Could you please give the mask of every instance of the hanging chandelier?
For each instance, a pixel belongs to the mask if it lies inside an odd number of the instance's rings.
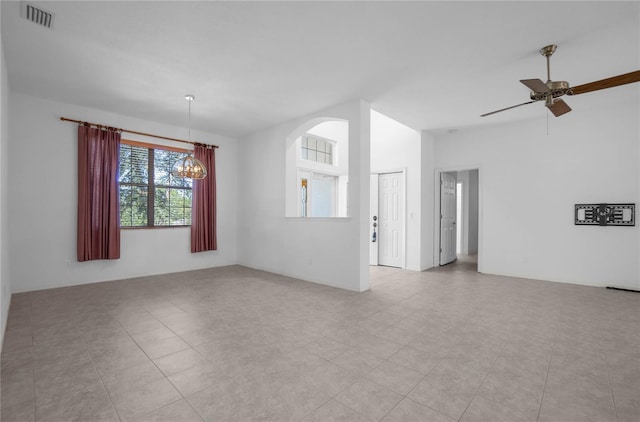
[[[207,170],[205,165],[199,160],[194,157],[192,153],[189,154],[176,162],[171,172],[172,176],[181,178],[204,179],[207,175]],[[186,94],[185,98],[188,102],[189,132],[188,131],[189,136],[188,140],[191,141],[191,102],[195,99],[194,95]]]

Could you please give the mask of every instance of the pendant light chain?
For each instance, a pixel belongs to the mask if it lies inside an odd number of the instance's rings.
[[[189,153],[187,156],[177,162],[171,173],[175,177],[197,179],[202,179],[206,177],[207,173],[206,166],[199,160],[195,158],[193,153]],[[195,96],[188,94],[184,98],[188,100],[188,138],[191,143],[191,103],[195,98]]]

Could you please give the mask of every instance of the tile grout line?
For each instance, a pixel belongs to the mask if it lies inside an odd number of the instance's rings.
[[[465,408],[458,420],[459,421],[463,418],[469,407],[477,395],[481,388],[484,382],[493,368],[498,359],[502,353],[504,348],[506,344],[506,340],[502,345],[499,352],[498,352],[491,365],[482,379],[476,390],[476,391],[471,399]]]
[[[163,408],[180,400],[185,400],[192,410],[204,421],[205,419],[193,406],[186,396],[182,394],[182,393],[170,379],[157,365],[154,360],[150,358],[144,350],[127,330],[123,327],[131,338],[163,376],[178,393],[182,397],[147,413],[148,414]],[[200,352],[195,346],[188,342],[161,320],[152,313],[152,312],[145,309],[152,317],[170,331],[178,338],[185,342],[189,347],[191,349],[198,353],[206,362],[211,363],[209,359]],[[173,306],[175,306],[189,316],[189,313],[178,306],[172,303]],[[202,389],[192,393],[193,394],[202,391],[208,387]],[[172,353],[158,358],[159,359],[166,356],[170,356]],[[187,370],[193,368],[192,366],[183,370]],[[179,351],[174,353],[179,353]]]
[[[194,411],[203,421],[205,420],[204,416],[199,413],[193,406],[191,403],[173,383],[168,376],[164,376],[174,388],[179,392],[182,397],[189,405]],[[190,347],[202,356],[208,363],[212,363],[209,359],[193,346],[189,343],[187,343]],[[316,340],[310,340],[302,346],[294,346],[293,350],[301,350],[305,351],[304,346],[311,343]],[[304,416],[305,417],[314,412],[328,402],[334,398],[330,396],[328,400]],[[183,339],[163,322],[159,320],[163,325],[172,332],[179,338],[180,338],[186,343],[187,342]],[[195,394],[210,387],[205,387],[200,390],[194,392],[189,395]],[[310,352],[306,352],[315,356],[317,355]],[[328,362],[328,361],[320,356],[318,356],[320,358]],[[239,407],[234,411],[236,412],[241,408]],[[312,371],[314,369],[310,369],[307,373]]]
[[[387,416],[405,399],[411,400],[408,396],[415,388],[415,387],[423,381],[426,377],[426,375],[423,375],[421,379],[405,394],[401,395],[403,396],[401,400],[392,407],[380,420],[384,419]],[[392,363],[394,362],[388,361]]]
[[[550,371],[552,359],[553,359],[554,353],[556,347],[556,343],[559,333],[560,332],[556,331],[554,337],[552,349],[549,358],[548,366],[542,393],[541,395],[540,402],[536,419],[536,422],[539,422],[542,406],[544,401],[544,397]]]
[[[118,420],[122,422],[122,419],[114,404],[110,393],[105,384],[93,358],[89,350],[86,340],[82,331],[78,328],[79,333],[82,338],[83,342],[86,352],[90,359],[94,370],[98,377],[110,403],[112,408],[118,419]]]
[[[330,395],[326,395],[329,396],[329,399],[324,402],[314,409],[302,416],[301,419],[299,419],[300,422],[304,422],[305,419],[313,413],[334,399],[335,398],[330,396]],[[320,390],[316,389],[317,391],[321,392]]]
[[[166,404],[162,406],[152,410],[140,416],[144,416],[170,405],[180,400],[184,399],[195,412],[202,418],[202,417],[191,405],[183,394],[176,387],[171,381],[168,376],[163,373],[154,361],[150,357],[135,339],[131,333],[123,326],[122,327],[127,333],[131,339],[145,355],[154,366],[162,375],[165,380],[167,380],[174,389],[179,394],[181,398],[177,399]],[[152,317],[164,325],[164,323],[158,319],[149,312]],[[173,332],[172,330],[165,326],[168,329]],[[144,385],[150,384],[150,382]],[[135,364],[131,367],[136,366]],[[168,354],[164,356],[169,356]],[[193,348],[192,346],[189,347]]]
[[[125,327],[121,325],[135,344],[136,344],[163,377],[172,387],[179,394],[181,398],[177,399],[158,408],[146,413],[145,415],[163,408],[180,400],[184,399],[199,417],[204,421],[204,417],[196,410],[182,393],[162,370],[158,366],[155,362],[140,345],[133,336]],[[184,341],[179,335],[149,311],[145,310],[147,312],[157,321],[170,331],[177,337]],[[185,343],[189,345],[190,349],[194,350],[204,358],[208,362],[210,361],[204,356],[193,346],[185,341]],[[158,358],[159,359],[165,357],[163,356]],[[172,353],[165,356],[170,356]],[[190,369],[192,367],[184,369]],[[179,351],[174,353],[179,353]]]
[[[119,325],[124,331],[127,335],[163,376],[172,386],[178,393],[183,398],[182,394],[175,387],[168,378],[160,369],[133,337],[131,333],[124,327],[119,319],[115,318]],[[111,394],[105,384],[100,373],[95,365],[95,362],[87,347],[87,351],[93,364],[110,401],[119,420],[122,422],[122,419],[119,413],[115,407],[111,398]],[[158,408],[154,409],[149,412],[145,413],[145,415],[161,408],[165,406],[174,403],[180,399],[177,399]],[[121,369],[121,371],[124,371],[140,364],[135,364]],[[149,312],[149,313],[153,318],[161,323],[158,319]],[[81,331],[81,336],[83,337],[83,341],[85,341],[84,336]],[[151,383],[147,383],[146,385]],[[85,346],[86,348],[86,341]]]
[[[421,382],[427,377],[424,374],[421,379],[405,394],[398,393],[398,392],[388,387],[368,378],[365,375],[363,378],[376,384],[379,386],[402,396],[402,398],[387,412],[383,416],[380,420],[384,419],[384,418],[404,400],[404,398],[408,398],[408,394]],[[400,366],[405,367],[388,360],[400,351],[402,347],[397,351],[395,352],[388,358],[384,359],[380,364],[373,369],[374,370],[376,369],[386,362]],[[421,373],[410,368],[406,368],[411,370],[421,374]]]
[[[29,328],[30,326],[32,349],[32,365],[33,387],[33,403],[34,421],[38,422],[37,421],[37,406],[36,397],[37,399],[36,390],[36,382],[35,359],[34,346],[35,344],[34,339],[32,314],[33,308],[33,299],[30,302],[30,308],[29,313],[30,321]]]
[[[427,378],[430,373],[442,362],[443,358],[438,358],[438,363],[432,366],[432,367],[427,374],[423,375],[422,379],[411,388],[404,397],[405,398],[426,407],[447,417],[449,416],[427,405],[423,404],[411,399],[409,396],[414,389]],[[395,409],[402,400],[399,401],[383,418],[387,416],[393,409]],[[404,365],[397,364],[401,366],[406,368]],[[411,346],[406,345],[407,348]],[[398,350],[394,355],[399,352]],[[407,369],[412,369],[411,367]],[[418,349],[413,349],[416,350]]]
[[[179,394],[180,394],[181,398],[176,400],[161,407],[160,409],[176,402],[180,400],[184,400],[189,406],[203,421],[205,420],[203,416],[196,410],[186,396],[182,394],[182,393],[176,386],[168,377],[169,376],[165,376],[165,378]],[[201,390],[191,393],[195,394],[207,388],[208,387],[206,387]],[[147,414],[152,412],[159,409],[156,409],[149,412]]]
[[[603,350],[602,352],[605,364],[607,371],[609,390],[611,398],[614,408],[614,412],[616,419],[616,421],[619,421],[616,403],[612,385],[611,380],[611,373],[610,373],[608,361],[606,356],[606,352]]]
[[[333,396],[332,396],[330,400],[335,400],[342,405],[350,409],[359,415],[367,419],[369,418],[357,410],[335,398],[349,388],[359,381],[355,381],[355,382],[345,387]],[[352,372],[360,378],[373,383],[383,388],[387,389],[387,387],[379,384],[373,381],[368,378],[363,373],[353,371],[342,366],[329,360],[327,361],[347,371]],[[358,346],[352,347],[334,357],[338,357],[351,350],[356,350]],[[372,371],[376,369],[384,363],[388,359],[383,359],[382,362],[373,368]],[[366,352],[365,353],[378,357],[379,356]],[[397,406],[396,404],[391,410]],[[390,391],[395,393],[395,391],[391,390]],[[387,415],[385,414],[381,419]]]
[[[176,386],[169,378],[169,376],[165,375],[160,369],[154,361],[147,355],[151,362],[171,385],[180,395],[181,399],[176,400],[161,407],[160,409],[176,402],[180,400],[184,400],[195,413],[204,421],[205,419],[193,406],[187,398]],[[179,338],[187,344],[192,349],[202,356],[208,362],[210,361],[197,350],[194,346],[187,342],[173,330],[162,321],[150,312],[151,315],[178,338]],[[188,315],[190,314],[183,310],[178,305],[173,305],[180,309]],[[147,354],[140,345],[136,342],[145,355]],[[148,413],[150,413],[159,409],[155,409]],[[201,389],[197,392],[202,391]],[[132,336],[133,341],[135,341]],[[191,394],[198,393],[195,392]],[[161,358],[165,356],[159,357]],[[169,356],[170,355],[164,355]]]

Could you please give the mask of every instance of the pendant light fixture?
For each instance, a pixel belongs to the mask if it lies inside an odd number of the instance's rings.
[[[171,172],[172,176],[181,178],[204,179],[207,175],[207,170],[204,164],[199,160],[194,157],[190,152],[187,156],[177,161]],[[195,99],[194,95],[186,94],[185,98],[188,102],[189,130],[188,134],[189,134],[188,140],[191,141],[191,102]]]

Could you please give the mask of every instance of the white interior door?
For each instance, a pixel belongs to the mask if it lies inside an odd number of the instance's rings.
[[[403,173],[388,173],[379,175],[379,212],[378,225],[379,231],[378,235],[379,265],[398,267],[402,268],[404,264],[404,182]]]
[[[370,178],[370,228],[369,232],[370,238],[370,265],[378,265],[379,246],[378,236],[379,232],[378,221],[379,207],[378,174],[372,174]]]
[[[441,230],[440,235],[440,265],[444,265],[455,261],[457,257],[456,252],[456,180],[455,174],[447,173],[441,173],[441,180],[440,189],[441,193],[440,204],[441,212],[440,226]]]

